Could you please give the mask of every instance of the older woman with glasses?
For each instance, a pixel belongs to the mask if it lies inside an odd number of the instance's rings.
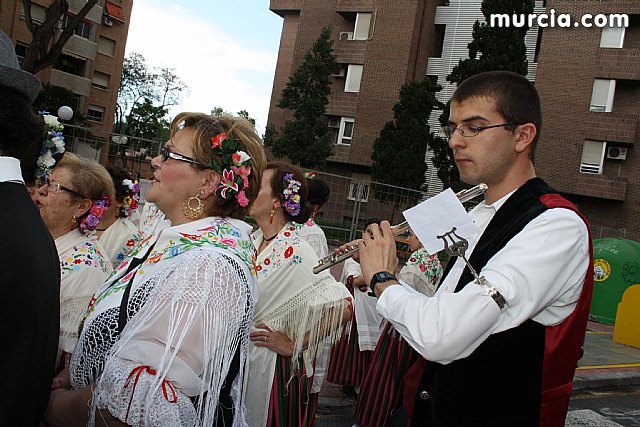
[[[226,116],[217,117],[196,113],[181,113],[172,121],[170,138],[160,155],[153,159],[154,180],[145,196],[167,216],[154,233],[133,250],[110,279],[98,289],[89,307],[79,341],[68,370],[56,378],[45,422],[54,425],[91,425],[244,426],[244,409],[241,401],[244,366],[249,344],[249,328],[257,298],[255,275],[255,249],[249,237],[251,227],[242,221],[257,194],[266,160],[259,137],[248,120]]]
[[[112,271],[111,263],[93,232],[107,208],[114,193],[112,181],[106,169],[94,161],[78,157],[72,153],[66,153],[53,170],[47,183],[39,187],[35,196],[35,201],[40,211],[41,216],[53,237],[58,251],[61,271],[60,308],[59,370],[63,367],[76,346],[79,328],[90,300],[97,288],[108,278]]]

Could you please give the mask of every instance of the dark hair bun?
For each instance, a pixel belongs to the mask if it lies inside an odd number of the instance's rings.
[[[304,202],[304,204],[301,204],[301,208],[299,214],[296,216],[291,216],[291,219],[295,222],[299,224],[304,224],[310,218],[312,211],[312,207],[310,203],[308,202]]]

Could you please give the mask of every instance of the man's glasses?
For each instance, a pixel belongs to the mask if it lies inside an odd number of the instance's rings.
[[[160,154],[162,157],[163,162],[168,160],[169,158],[180,161],[188,163],[197,165],[203,167],[208,167],[208,165],[204,165],[189,157],[171,151],[168,147],[165,146],[160,149]]]
[[[459,132],[461,136],[466,137],[474,137],[478,135],[482,130],[499,127],[510,126],[517,126],[520,124],[504,123],[495,125],[483,126],[463,125],[455,127],[448,125],[442,126],[442,131],[444,135],[448,138],[452,137],[455,131]]]
[[[60,193],[58,192],[64,191],[77,196],[84,199],[86,197],[75,191],[57,182],[53,181],[50,180],[44,184],[47,190],[47,192],[56,193]]]

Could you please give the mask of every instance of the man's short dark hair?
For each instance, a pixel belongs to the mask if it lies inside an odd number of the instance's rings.
[[[22,160],[26,153],[32,154],[39,153],[39,148],[44,136],[44,120],[35,114],[27,98],[18,92],[6,86],[0,85],[0,154],[4,156],[13,157]],[[35,159],[28,159],[33,161],[35,167]]]
[[[471,98],[479,98],[484,97],[494,100],[496,104],[497,112],[503,116],[507,122],[520,124],[533,123],[536,127],[537,132],[532,144],[531,156],[533,156],[542,128],[542,114],[539,96],[533,84],[521,75],[506,71],[492,71],[475,75],[466,79],[459,85],[451,98],[451,102],[461,103]]]

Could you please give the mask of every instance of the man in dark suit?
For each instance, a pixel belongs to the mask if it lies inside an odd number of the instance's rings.
[[[2,316],[0,323],[0,426],[38,426],[48,403],[54,369],[58,342],[60,267],[54,242],[26,188],[21,174],[20,161],[27,153],[37,153],[44,135],[44,123],[33,111],[31,106],[41,87],[39,79],[19,68],[12,41],[0,30],[0,266],[0,309]]]

